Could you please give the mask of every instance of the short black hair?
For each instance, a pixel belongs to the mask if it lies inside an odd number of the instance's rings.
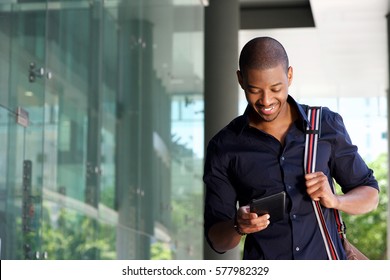
[[[270,37],[256,37],[245,44],[245,45],[241,51],[239,59],[239,67],[241,72],[245,72],[245,70],[250,69],[256,69],[263,70],[276,67],[280,64],[285,68],[286,74],[288,70],[289,64],[288,56],[282,44],[278,41]]]

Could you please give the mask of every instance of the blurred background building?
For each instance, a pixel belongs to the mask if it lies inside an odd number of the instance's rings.
[[[0,0],[0,259],[192,259],[217,258],[203,242],[203,189],[202,174],[205,145],[213,134],[245,109],[244,95],[239,90],[235,75],[239,51],[245,42],[256,36],[273,36],[285,45],[295,76],[290,92],[299,102],[327,106],[342,114],[352,137],[365,159],[372,160],[388,150],[387,132],[388,90],[388,0],[73,0]],[[223,256],[223,258],[238,258],[237,250]]]

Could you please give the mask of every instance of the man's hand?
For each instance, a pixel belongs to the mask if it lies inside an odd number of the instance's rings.
[[[242,236],[235,231],[234,227],[234,223],[233,219],[228,221],[220,222],[211,227],[208,234],[210,240],[213,245],[214,249],[219,252],[225,252],[232,249],[238,245],[240,241]],[[263,230],[270,224],[269,219],[270,215],[266,214],[259,217],[256,213],[250,213],[250,209],[249,206],[243,206],[238,209],[236,219],[236,224],[238,228],[241,233],[249,234]]]
[[[379,202],[378,190],[369,186],[359,186],[342,195],[333,194],[327,178],[322,172],[316,172],[305,175],[307,191],[308,195],[315,201],[319,201],[324,207],[337,209],[346,213],[354,215],[357,214],[364,214],[369,212],[375,210]]]
[[[319,201],[324,206],[328,208],[337,208],[339,203],[338,197],[335,195],[333,193],[327,177],[323,172],[313,172],[315,173],[306,174],[305,176],[306,182],[307,192],[311,199],[315,201]]]
[[[270,223],[269,219],[271,215],[267,214],[264,215],[260,216],[259,216],[255,213],[251,213],[250,210],[249,206],[243,206],[238,209],[237,216],[237,225],[240,231],[240,232],[248,234],[257,232],[266,229]]]

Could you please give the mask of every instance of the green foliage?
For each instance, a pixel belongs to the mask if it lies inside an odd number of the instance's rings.
[[[360,250],[366,254],[368,258],[373,260],[386,259],[386,250],[387,246],[386,242],[387,230],[387,211],[388,197],[387,180],[388,182],[387,173],[387,154],[382,154],[377,160],[368,165],[374,170],[375,177],[378,181],[380,189],[379,204],[376,210],[364,215],[349,215],[342,213],[343,218],[347,228],[347,237],[351,243],[355,244]]]
[[[104,188],[103,188],[100,195],[101,203],[112,209],[114,209],[115,193],[115,187],[113,186],[109,186]]]
[[[190,194],[181,196],[181,197],[172,200],[173,211],[172,214],[172,238],[175,242],[174,250],[172,252],[174,259],[196,259],[203,256],[199,256],[202,251],[203,245],[203,193],[191,193]]]
[[[168,244],[161,242],[156,242],[151,245],[151,259],[154,260],[171,260],[172,258],[172,254]]]
[[[42,229],[42,246],[47,253],[49,259],[70,260],[95,259],[116,259],[115,240],[115,229],[107,225],[100,224],[95,220],[64,208],[59,211],[56,222],[51,222],[48,207],[45,212],[46,219],[44,221]]]

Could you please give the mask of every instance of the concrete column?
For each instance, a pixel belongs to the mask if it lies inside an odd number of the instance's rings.
[[[240,27],[240,9],[238,0],[210,0],[209,5],[205,9],[205,24],[204,28],[205,32],[205,84],[204,92],[205,112],[205,148],[214,134],[229,123],[232,119],[238,115],[238,83],[236,77],[236,71],[238,68],[238,35]],[[239,247],[222,255],[214,253],[205,240],[204,245],[204,259],[240,259]]]

